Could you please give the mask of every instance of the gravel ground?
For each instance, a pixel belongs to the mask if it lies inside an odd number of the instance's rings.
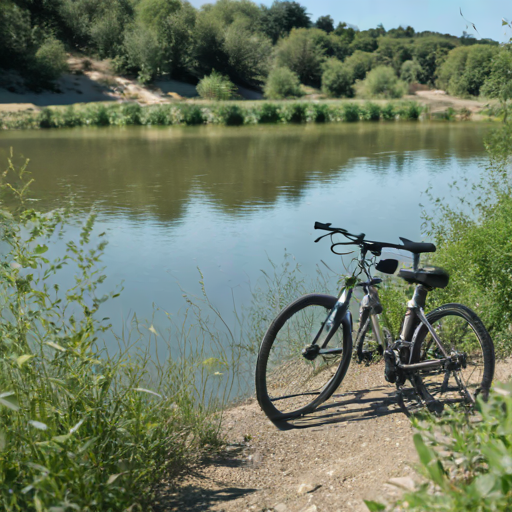
[[[221,454],[198,466],[181,480],[178,487],[163,485],[158,507],[160,511],[199,511],[252,512],[271,511],[280,512],[367,511],[363,499],[388,500],[396,498],[401,491],[414,485],[417,457],[412,440],[412,430],[409,419],[403,414],[396,401],[395,388],[384,380],[382,362],[368,367],[352,364],[344,381],[335,394],[314,413],[304,418],[281,426],[281,431],[265,417],[254,398],[225,412],[224,427],[227,445]],[[497,364],[496,380],[507,380],[512,374],[512,359]]]

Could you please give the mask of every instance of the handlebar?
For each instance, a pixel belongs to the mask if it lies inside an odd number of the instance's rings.
[[[379,257],[383,248],[391,248],[405,250],[416,255],[423,253],[436,251],[436,245],[429,243],[417,242],[413,242],[407,239],[400,237],[402,245],[373,241],[364,239],[365,235],[364,232],[358,235],[350,233],[346,229],[332,227],[332,223],[325,223],[315,222],[314,228],[331,232],[321,236],[314,241],[317,242],[327,236],[337,233],[344,235],[350,242],[339,242],[332,245],[331,250],[338,245],[356,245],[360,246],[362,250],[368,251]],[[339,254],[334,251],[335,254]]]

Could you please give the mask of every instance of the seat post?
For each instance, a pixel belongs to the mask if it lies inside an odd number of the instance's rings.
[[[412,298],[408,303],[406,312],[400,337],[403,341],[411,341],[416,328],[420,322],[419,318],[416,312],[418,308],[424,308],[426,303],[426,299],[429,289],[420,284],[416,286],[414,294]]]
[[[414,253],[413,256],[413,267],[414,271],[417,271],[419,266],[420,255],[416,253]]]

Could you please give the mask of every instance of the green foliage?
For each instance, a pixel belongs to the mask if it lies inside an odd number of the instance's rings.
[[[381,36],[378,41],[378,45],[377,54],[379,63],[384,65],[391,66],[397,74],[400,72],[404,63],[412,59],[412,41],[408,39],[386,36]]]
[[[124,118],[124,124],[129,125],[141,125],[141,114],[142,110],[139,104],[135,103],[127,103],[122,106],[121,110],[121,114]]]
[[[400,78],[404,81],[408,83],[414,83],[418,82],[423,73],[422,69],[418,62],[414,60],[408,60],[402,63],[400,70]]]
[[[231,81],[226,77],[215,71],[213,71],[209,76],[205,76],[199,82],[197,86],[197,91],[201,98],[211,100],[228,100],[235,97],[237,89]]]
[[[303,103],[291,103],[293,104],[287,105],[283,108],[282,113],[283,118],[286,122],[293,123],[301,123],[306,121],[307,117],[307,105]]]
[[[352,72],[353,81],[359,80],[363,80],[368,72],[375,66],[376,62],[376,56],[370,53],[357,50],[349,57],[344,61],[345,66]]]
[[[247,21],[243,20],[232,24],[226,31],[224,43],[224,50],[228,58],[228,62],[230,67],[230,74],[235,77],[240,81],[254,84],[264,80],[269,71],[272,46],[270,39],[266,36],[252,30]]]
[[[59,78],[68,68],[66,59],[66,55],[63,43],[54,38],[49,38],[39,48],[35,54],[32,66],[32,72],[35,76],[34,79],[42,81],[46,85]]]
[[[361,119],[369,121],[379,121],[381,114],[381,108],[379,105],[369,102],[364,105],[361,109]]]
[[[510,245],[512,238],[512,177],[510,173],[510,159],[512,144],[512,128],[508,123],[487,136],[486,146],[490,155],[490,162],[480,181],[472,185],[464,178],[454,182],[452,191],[458,207],[449,207],[439,199],[431,198],[435,208],[435,215],[425,213],[425,224],[428,233],[438,246],[438,250],[432,259],[433,263],[446,268],[450,274],[450,286],[444,290],[437,290],[431,294],[432,304],[442,304],[448,301],[463,303],[475,310],[493,337],[504,335],[509,338],[512,324],[512,262],[510,256]],[[512,345],[508,341],[508,352],[512,352]]]
[[[279,68],[275,68],[270,72],[265,84],[264,89],[265,97],[271,99],[279,99],[299,97],[303,95],[300,85],[299,77],[287,67],[281,67]]]
[[[205,119],[202,110],[196,105],[186,105],[180,109],[180,113],[181,117],[183,123],[187,125],[199,125],[205,123]]]
[[[292,1],[284,1],[274,0],[270,8],[262,5],[262,10],[261,25],[263,30],[271,39],[274,45],[280,38],[285,37],[295,28],[310,28],[311,21],[305,7],[301,6],[298,2]]]
[[[324,123],[330,121],[329,113],[329,109],[328,105],[324,104],[319,104],[315,103],[310,110],[310,121],[317,123]]]
[[[238,126],[244,124],[244,113],[240,107],[236,105],[230,105],[226,106],[222,106],[218,112],[221,122],[227,126]]]
[[[379,66],[369,72],[366,77],[357,87],[358,96],[370,98],[401,98],[407,91],[407,86],[404,81],[399,80],[392,68],[384,66]]]
[[[140,83],[146,83],[154,79],[161,69],[162,63],[162,54],[157,35],[152,29],[140,25],[136,25],[131,29],[126,32],[124,40],[124,48],[127,58],[128,66],[137,70]]]
[[[344,122],[354,122],[359,120],[360,113],[360,109],[358,105],[354,103],[345,103],[342,107],[342,113]]]
[[[387,121],[391,120],[395,120],[396,116],[395,106],[391,103],[387,103],[381,110],[382,118]]]
[[[326,33],[317,29],[293,29],[288,37],[280,41],[276,46],[275,61],[277,66],[282,67],[287,67],[292,71],[297,74],[301,82],[306,84],[315,85],[319,85],[322,72],[322,65],[325,59],[325,49],[321,43]]]
[[[482,94],[490,98],[498,98],[504,107],[508,101],[512,99],[512,81],[510,76],[512,67],[512,45],[509,44],[501,47],[493,59],[491,67],[491,72],[482,89]]]
[[[334,22],[333,18],[329,15],[325,15],[327,16],[320,16],[315,23],[315,27],[327,33],[330,33],[334,31]]]
[[[77,237],[66,234],[68,212],[58,209],[44,214],[28,208],[30,175],[25,164],[16,167],[11,156],[0,182],[0,242],[3,248],[0,258],[0,390],[0,501],[5,511],[67,510],[146,510],[154,500],[154,487],[164,475],[171,475],[190,461],[206,442],[215,445],[220,444],[218,419],[213,415],[219,401],[212,398],[207,405],[205,389],[222,390],[226,380],[216,368],[229,373],[229,363],[213,339],[217,354],[213,359],[201,346],[186,342],[180,349],[188,357],[178,356],[161,365],[150,358],[152,335],[157,333],[152,324],[145,325],[137,318],[133,344],[149,349],[130,353],[122,349],[117,356],[109,356],[101,347],[103,333],[110,328],[107,319],[100,320],[103,302],[117,297],[118,293],[101,294],[98,287],[107,279],[99,263],[107,242],[94,228],[94,215],[84,219]],[[70,289],[58,286],[63,269],[74,274],[74,281]],[[65,253],[58,257],[51,256],[56,239],[65,243]],[[179,343],[185,333],[179,332],[173,343]],[[197,318],[198,322],[209,323],[206,319]]]
[[[415,492],[404,495],[403,501],[407,501],[407,510],[457,512],[463,510],[476,510],[484,512],[504,512],[510,509],[510,489],[512,484],[508,462],[512,456],[512,432],[510,428],[512,421],[512,384],[499,384],[491,392],[488,402],[478,401],[479,415],[469,417],[462,412],[450,412],[434,422],[416,422],[419,433],[415,434],[414,440],[421,464],[421,472],[429,484],[423,484]]]
[[[478,96],[485,81],[491,73],[491,66],[492,60],[497,51],[496,47],[487,45],[476,45],[460,47],[451,50],[438,72],[438,85],[447,90],[450,94],[464,97],[473,96]]]
[[[264,103],[258,110],[258,123],[276,123],[281,120],[279,108],[275,105],[270,103]]]
[[[138,18],[142,24],[157,31],[163,31],[169,17],[179,10],[181,7],[181,2],[178,0],[140,0],[137,6],[137,12]]]
[[[456,38],[451,39],[436,35],[421,37],[415,39],[412,51],[412,55],[421,67],[422,71],[420,78],[420,83],[430,84],[433,85],[437,76],[436,70],[444,61],[447,55],[456,45]]]
[[[344,64],[334,57],[326,61],[323,68],[324,70],[322,76],[322,91],[327,95],[331,97],[352,97],[354,94],[353,84],[354,80],[352,71]]]

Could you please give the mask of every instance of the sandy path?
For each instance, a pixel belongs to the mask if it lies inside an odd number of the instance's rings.
[[[417,458],[412,439],[412,429],[409,420],[401,411],[396,401],[395,388],[385,381],[383,375],[383,363],[369,367],[352,364],[345,380],[335,394],[313,414],[278,429],[265,417],[254,399],[227,411],[225,415],[224,430],[228,444],[221,455],[198,467],[181,481],[178,489],[164,486],[157,510],[184,512],[206,510],[232,512],[273,511],[277,512],[368,511],[362,499],[390,500],[397,496],[401,488],[413,485],[414,468]],[[495,380],[508,380],[512,375],[512,358],[497,365]]]

